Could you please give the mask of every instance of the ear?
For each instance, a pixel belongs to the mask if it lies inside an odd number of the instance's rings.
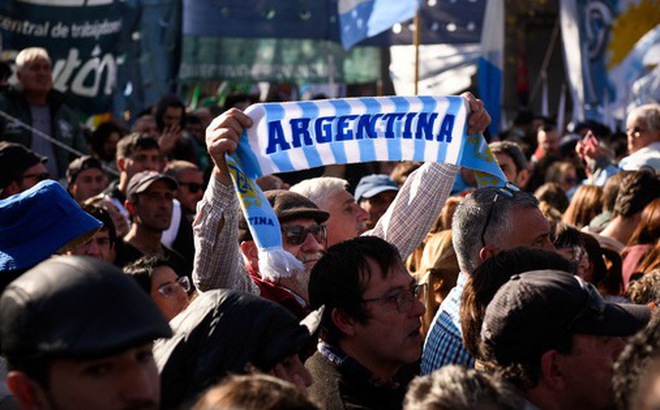
[[[531,176],[530,172],[528,169],[524,169],[517,173],[515,184],[522,189],[524,189],[527,184],[528,183]]]
[[[253,268],[258,268],[258,249],[254,241],[245,241],[240,243],[240,250],[244,257]]]
[[[19,184],[15,181],[12,181],[4,188],[3,193],[4,196],[7,197],[11,196],[20,192],[20,188]]]
[[[333,308],[331,315],[331,319],[337,328],[343,333],[349,336],[355,335],[356,330],[356,326],[357,322],[352,318],[347,316],[345,312],[340,309]]]
[[[566,386],[566,381],[564,377],[563,366],[567,363],[563,360],[562,354],[555,350],[551,350],[544,353],[541,358],[540,377],[540,381],[550,388],[552,390],[564,390]]]
[[[482,247],[479,253],[479,256],[482,262],[496,255],[500,252],[500,249],[494,246],[490,245],[485,245],[487,246]]]
[[[7,377],[7,384],[19,405],[20,408],[27,409],[47,409],[47,402],[45,399],[45,393],[39,384],[20,371],[10,371]]]
[[[117,168],[120,171],[125,171],[125,165],[126,158],[122,158],[118,157],[116,160]]]
[[[135,216],[136,208],[135,210],[135,205],[127,199],[124,203],[124,206],[130,215]]]

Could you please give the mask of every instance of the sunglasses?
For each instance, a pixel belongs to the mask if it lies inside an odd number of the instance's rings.
[[[485,234],[487,230],[489,224],[492,217],[493,209],[498,199],[502,197],[510,199],[514,198],[516,192],[520,192],[520,189],[516,186],[508,182],[504,187],[500,187],[496,188],[496,193],[489,209],[483,229],[481,233],[481,241],[483,246],[486,247],[485,240]]]
[[[187,183],[188,182],[179,182],[178,185],[181,186],[186,186],[189,191],[194,194],[199,192],[199,191],[204,189],[204,185],[202,184],[195,183],[191,182]]]
[[[390,295],[367,299],[363,299],[362,302],[365,303],[379,301],[383,301],[395,304],[396,308],[399,313],[406,313],[410,310],[415,299],[420,300],[426,292],[427,284],[423,283],[421,284],[413,284],[410,288],[405,290],[401,289],[397,293]]]
[[[327,230],[326,226],[320,225],[316,225],[308,228],[297,225],[292,225],[290,226],[280,227],[283,234],[283,238],[286,243],[290,245],[301,245],[306,239],[308,234],[311,234],[318,243],[324,246],[326,245],[327,237]]]
[[[189,278],[186,276],[180,276],[175,282],[171,282],[164,284],[159,287],[157,291],[167,298],[171,298],[175,296],[177,291],[177,287],[183,289],[187,294],[191,289],[191,284]]]

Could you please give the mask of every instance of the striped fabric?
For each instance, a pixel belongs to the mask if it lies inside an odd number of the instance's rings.
[[[440,97],[423,96],[409,97],[394,96],[390,97],[369,97],[295,102],[255,104],[245,111],[256,123],[248,130],[239,151],[244,171],[253,179],[271,173],[287,172],[332,164],[406,160],[415,161],[452,163],[485,172],[506,180],[487,148],[485,141],[480,136],[467,136],[466,131],[469,112],[467,101],[458,96]]]
[[[259,266],[262,277],[274,280],[279,277],[295,275],[304,266],[289,253],[282,249],[280,227],[274,212],[254,180],[266,174],[295,171],[324,165],[403,160],[445,163],[463,166],[474,170],[479,186],[504,184],[506,179],[481,134],[467,136],[468,101],[458,96],[440,97],[423,96],[409,97],[394,96],[257,104],[244,111],[254,122],[253,126],[245,130],[235,154],[227,159],[232,179],[250,230],[259,250]]]

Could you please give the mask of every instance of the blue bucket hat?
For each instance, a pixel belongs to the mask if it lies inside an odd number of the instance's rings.
[[[358,203],[362,199],[368,199],[383,192],[390,191],[398,192],[399,188],[395,181],[387,175],[381,174],[371,174],[360,179],[355,191],[355,198]]]
[[[25,191],[0,201],[0,272],[27,269],[46,259],[59,250],[65,250],[76,247],[90,239],[103,224],[83,210],[57,182],[50,180],[45,180]]]

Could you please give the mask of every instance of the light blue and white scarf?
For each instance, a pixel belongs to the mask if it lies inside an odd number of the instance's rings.
[[[467,100],[458,96],[440,97],[423,96],[407,97],[369,97],[297,102],[254,104],[244,111],[254,122],[253,126],[245,130],[235,154],[227,157],[228,166],[250,231],[259,249],[259,266],[262,277],[274,281],[278,278],[294,275],[297,270],[304,270],[303,265],[288,252],[283,250],[280,226],[272,208],[262,192],[254,182],[256,178],[273,173],[296,171],[327,165],[380,161],[407,161],[442,162],[457,165],[475,170],[479,186],[504,185],[506,178],[497,164],[486,142],[480,134],[467,135],[469,108]]]

